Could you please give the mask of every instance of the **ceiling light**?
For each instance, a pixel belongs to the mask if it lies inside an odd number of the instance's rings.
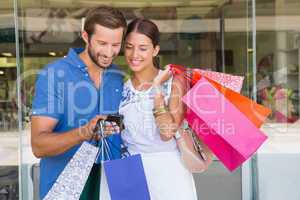
[[[54,52],[49,52],[49,55],[52,56],[56,56],[56,53]]]
[[[4,71],[0,70],[0,75],[4,75]]]
[[[13,55],[13,54],[8,52],[4,52],[0,54],[7,57],[12,57]]]

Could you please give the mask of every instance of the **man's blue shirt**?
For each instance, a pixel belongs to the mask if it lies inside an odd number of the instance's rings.
[[[70,49],[67,56],[47,65],[38,75],[35,88],[35,94],[32,106],[32,116],[46,116],[59,120],[53,131],[58,134],[64,132],[77,128],[87,123],[98,114],[103,115],[117,113],[119,108],[123,86],[123,75],[116,65],[113,64],[105,70],[102,76],[101,85],[98,90],[90,78],[84,62],[80,59],[79,54],[84,49]],[[57,156],[47,157],[42,158],[40,164],[40,195],[41,199],[46,195],[68,162],[76,152],[80,145],[77,145],[66,152]]]

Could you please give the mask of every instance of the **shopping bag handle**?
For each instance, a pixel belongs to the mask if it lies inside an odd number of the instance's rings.
[[[130,151],[129,153],[128,149],[124,144],[122,140],[121,141],[121,153],[120,151],[121,155],[121,158],[125,158],[131,156]],[[115,132],[117,132],[116,128],[112,125],[112,127],[113,127]],[[109,141],[112,146],[116,146],[111,142]]]
[[[100,119],[96,126],[96,134],[99,134],[101,138],[98,142],[97,140],[97,146],[100,147],[96,158],[97,161],[101,153],[101,161],[104,161],[105,159],[110,160],[114,159],[113,158],[113,154],[111,151],[111,147],[118,149],[119,149],[113,142],[108,139],[107,138],[104,133],[104,127],[105,123],[112,123],[111,121],[101,120]],[[121,142],[121,148],[120,150],[121,158],[125,158],[131,155],[128,150],[126,146],[124,144],[122,140]],[[112,126],[115,132],[117,132],[119,131],[115,128],[117,127]],[[101,147],[100,144],[100,140],[101,142]]]

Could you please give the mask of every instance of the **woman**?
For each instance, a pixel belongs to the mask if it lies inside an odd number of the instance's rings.
[[[192,175],[184,166],[180,158],[180,154],[177,147],[174,137],[179,126],[183,119],[184,111],[184,106],[180,99],[184,93],[184,81],[171,78],[163,83],[160,88],[159,78],[164,72],[159,69],[158,54],[160,49],[159,44],[159,31],[156,25],[151,21],[144,19],[136,19],[129,24],[125,40],[125,57],[132,74],[129,80],[125,83],[123,95],[123,99],[120,105],[120,114],[124,115],[124,121],[125,129],[122,133],[122,138],[130,153],[142,155],[143,163],[150,194],[152,200],[196,200],[197,198],[194,182]]]

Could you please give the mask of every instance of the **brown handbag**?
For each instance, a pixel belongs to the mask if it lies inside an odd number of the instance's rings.
[[[180,151],[182,160],[183,160],[185,166],[188,168],[190,172],[195,173],[200,173],[206,170],[211,163],[212,161],[212,155],[209,149],[206,147],[189,127],[187,123],[187,122],[184,121],[182,126],[177,132],[175,137],[177,144],[177,145]]]

